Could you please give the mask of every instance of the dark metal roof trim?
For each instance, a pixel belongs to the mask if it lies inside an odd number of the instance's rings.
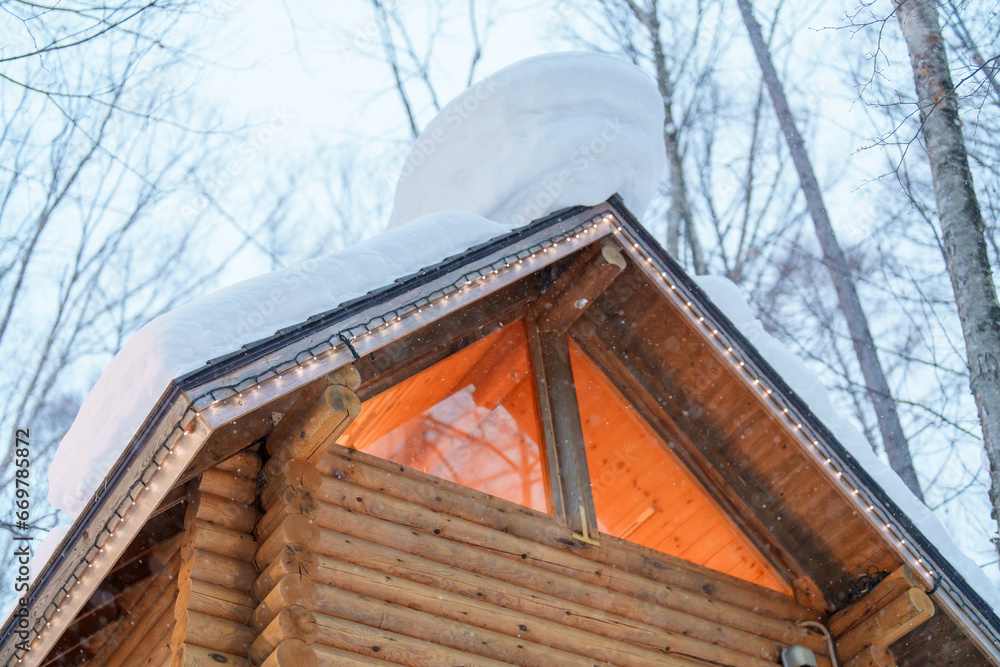
[[[185,390],[206,383],[248,362],[265,356],[284,346],[290,338],[304,337],[326,328],[332,323],[350,316],[368,307],[376,301],[389,299],[432,281],[439,273],[447,272],[485,257],[506,246],[581,213],[592,207],[578,206],[561,210],[555,213],[444,259],[436,264],[423,268],[412,274],[397,279],[391,284],[340,304],[333,309],[311,316],[302,323],[285,328],[266,338],[244,345],[241,351],[219,357],[208,362],[206,366],[178,378],[177,383]]]

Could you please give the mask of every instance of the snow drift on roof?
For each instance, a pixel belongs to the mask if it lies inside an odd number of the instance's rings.
[[[639,68],[620,58],[592,53],[573,52],[542,55],[515,63],[468,89],[443,108],[417,139],[401,171],[390,226],[399,225],[425,214],[444,209],[467,210],[512,227],[521,226],[557,210],[576,205],[596,205],[618,192],[630,209],[641,217],[654,193],[665,166],[663,101],[654,82]]]
[[[174,378],[198,369],[213,358],[239,350],[242,345],[270,336],[277,330],[302,321],[473,246],[507,232],[507,228],[468,212],[446,211],[424,217],[378,235],[348,249],[242,282],[179,307],[144,326],[114,357],[83,404],[73,424],[59,446],[49,470],[49,499],[53,506],[75,517],[84,507]]]

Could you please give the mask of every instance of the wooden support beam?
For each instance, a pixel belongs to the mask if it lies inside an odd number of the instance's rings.
[[[217,470],[236,474],[248,479],[256,479],[258,473],[262,465],[261,457],[256,453],[249,450],[243,450],[231,456],[215,466]]]
[[[570,264],[546,290],[537,303],[534,312],[539,330],[547,334],[558,335],[564,333],[582,314],[610,285],[626,267],[626,260],[614,240],[606,238],[580,251],[574,263]]]
[[[265,472],[268,482],[261,495],[261,504],[268,511],[273,505],[278,497],[289,487],[301,486],[314,492],[319,486],[322,477],[314,464],[306,460],[295,458],[287,459],[273,458],[265,466]]]
[[[369,667],[373,665],[385,667],[388,663],[378,659],[357,653],[319,644],[314,644],[313,647],[319,663],[325,666],[330,665],[336,665],[339,667]],[[265,663],[265,667],[270,667]]]
[[[246,477],[232,472],[221,470],[217,467],[206,471],[202,474],[198,489],[205,493],[209,493],[233,502],[249,505],[255,503],[257,492],[257,485],[255,479]]]
[[[267,438],[267,450],[274,457],[281,459],[299,458],[306,459],[317,459],[322,455],[326,443],[332,442],[343,433],[360,412],[361,403],[354,390],[361,384],[358,372],[353,366],[346,366],[326,376],[325,381],[330,382],[318,399],[307,404],[306,399],[311,399],[311,395],[304,395],[289,413],[284,416]]]
[[[178,598],[178,606],[219,618],[239,623],[246,624],[254,610],[257,603],[249,593],[234,590],[194,579],[189,579],[180,583]]]
[[[192,525],[193,530],[194,548],[221,556],[244,562],[251,562],[258,545],[251,535],[230,529],[206,521],[198,520]]]
[[[469,625],[455,619],[346,591],[330,586],[319,586],[318,612],[331,616],[356,622],[383,630],[417,637],[461,651],[530,667],[547,667],[553,665],[569,667],[593,667],[594,660],[579,654],[565,652],[538,643],[531,628],[516,637]],[[616,656],[614,664],[629,667],[636,665],[643,667],[690,667],[689,663],[663,655],[653,655],[641,662],[628,659],[637,657],[621,650]],[[443,605],[437,605],[436,610],[441,610]],[[579,652],[584,648],[577,646]]]
[[[916,588],[910,588],[863,620],[845,634],[837,638],[836,643],[838,652],[843,660],[849,660],[871,646],[875,645],[886,646],[890,645],[933,616],[935,609],[934,605],[926,593]]]
[[[902,566],[888,575],[868,593],[850,605],[832,615],[827,624],[834,636],[842,636],[866,618],[870,616],[910,588],[924,589],[924,585],[921,579],[907,566]]]
[[[319,529],[309,517],[301,515],[292,515],[284,518],[258,550],[254,558],[254,562],[258,569],[262,569],[273,562],[280,552],[292,544],[300,544],[311,545],[317,543],[319,536]]]
[[[233,590],[242,591],[248,591],[257,577],[257,571],[251,563],[246,562],[204,551],[196,550],[193,554],[189,576],[195,579]]]
[[[193,500],[197,503],[196,519],[216,524],[240,533],[251,534],[256,524],[258,515],[256,508],[250,505],[230,501],[216,495],[199,491]]]
[[[270,509],[258,523],[255,531],[257,539],[262,542],[266,540],[277,527],[283,522],[286,517],[294,515],[302,515],[314,519],[317,509],[317,501],[314,492],[302,486],[290,486],[285,488],[278,499],[272,498]]]
[[[561,510],[557,505],[556,512],[574,533],[596,535],[598,528],[585,453],[585,447],[566,336],[539,332],[533,322],[528,321],[528,327],[533,366],[541,409],[550,487],[553,491],[553,498],[561,498]]]
[[[341,527],[346,521],[355,526],[360,520],[374,529],[417,531],[453,542],[485,549],[507,558],[572,577],[582,582],[587,582],[697,616],[789,644],[800,643],[822,645],[819,636],[786,620],[768,618],[757,611],[739,607],[713,599],[703,591],[698,593],[658,586],[646,578],[626,572],[594,567],[593,563],[584,557],[533,542],[466,520],[441,514],[341,480],[325,478],[318,495],[322,499],[315,523],[321,527],[342,532]]]

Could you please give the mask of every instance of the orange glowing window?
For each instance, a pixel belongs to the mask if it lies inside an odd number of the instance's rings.
[[[379,457],[542,511],[548,511],[547,496],[535,386],[525,324],[519,319],[365,402],[361,414],[338,442]]]
[[[789,592],[788,587],[731,522],[709,495],[691,476],[676,457],[575,342],[570,340],[571,360],[599,529],[603,532],[785,593]]]

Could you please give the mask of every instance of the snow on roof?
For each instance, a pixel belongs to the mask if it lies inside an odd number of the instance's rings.
[[[71,428],[61,442],[49,470],[49,499],[53,506],[75,517],[82,510],[173,379],[202,367],[208,361],[335,306],[508,231],[505,227],[468,212],[446,211],[422,217],[402,227],[391,229],[345,250],[241,282],[180,307],[146,324],[113,358],[83,404]]]
[[[484,79],[446,105],[415,142],[400,175],[390,227],[437,210],[454,209],[470,211],[514,228],[558,210],[577,205],[596,205],[618,192],[630,209],[641,218],[658,186],[665,165],[663,101],[654,82],[638,67],[620,58],[592,53],[572,52],[544,55],[520,61]]]
[[[634,210],[645,210],[664,168],[662,135],[663,107],[654,84],[640,69],[619,58],[584,53],[542,55],[512,65],[458,96],[427,126],[407,160],[398,185],[390,230],[344,251],[242,282],[167,313],[146,325],[114,357],[91,392],[58,449],[49,470],[49,499],[53,506],[75,517],[89,500],[172,380],[211,360],[413,272],[555,210],[571,206],[596,204],[619,192]]]
[[[876,456],[868,442],[858,429],[833,407],[825,387],[818,377],[788,350],[787,346],[768,334],[751,310],[739,288],[726,278],[713,276],[698,276],[693,279],[707,295],[810,409],[918,528],[923,534],[957,570],[977,593],[1000,615],[1000,592],[979,566],[958,547],[947,530],[928,507],[915,496],[892,469]]]

